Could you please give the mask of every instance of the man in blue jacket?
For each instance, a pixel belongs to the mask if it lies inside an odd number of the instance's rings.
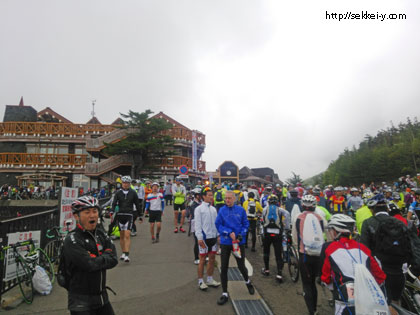
[[[251,295],[255,293],[254,288],[248,276],[248,271],[245,265],[245,240],[249,225],[246,212],[241,206],[235,204],[235,195],[233,191],[227,191],[225,195],[225,205],[219,210],[215,225],[220,235],[221,251],[221,278],[223,294],[216,302],[220,305],[224,304],[228,301],[227,284],[228,280],[227,275],[229,264],[229,260],[232,250],[237,263],[237,265],[246,283],[248,290]]]

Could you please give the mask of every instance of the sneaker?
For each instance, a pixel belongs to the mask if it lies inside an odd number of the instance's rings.
[[[120,258],[120,260],[124,260],[126,256],[124,253],[123,253]]]
[[[277,274],[276,276],[276,280],[280,282],[283,282],[283,279],[281,274]]]
[[[137,232],[135,231],[131,231],[130,236],[135,237],[133,236],[137,236]]]
[[[223,305],[227,302],[228,302],[229,299],[228,296],[223,295],[217,300],[217,304],[219,305]]]
[[[156,242],[156,238],[154,237],[152,237],[151,242],[152,240],[152,244]]]
[[[202,281],[199,285],[199,289],[203,291],[207,290],[208,286],[203,282]]]
[[[174,233],[178,233],[178,228],[175,228]]]
[[[254,295],[255,291],[254,287],[251,282],[249,283],[246,284],[246,285],[248,289],[250,295]]]
[[[181,227],[180,226],[180,230],[183,234],[184,233],[187,231]]]
[[[129,256],[125,256],[124,261],[125,262],[127,263],[131,261],[130,260]]]
[[[262,267],[261,272],[264,276],[269,276],[270,273],[269,270],[265,270],[265,268],[263,268]]]
[[[196,260],[194,260],[194,264],[197,265],[199,264],[200,260],[198,259]]]
[[[207,256],[205,259],[206,264],[209,260],[209,257]]]
[[[207,286],[214,287],[219,287],[221,283],[216,281],[213,279],[209,282],[207,282]]]

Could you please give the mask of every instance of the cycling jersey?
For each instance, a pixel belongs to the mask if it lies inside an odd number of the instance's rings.
[[[116,192],[112,205],[111,212],[115,212],[115,208],[118,204],[119,208],[118,213],[130,213],[134,212],[133,206],[137,207],[136,208],[137,213],[138,212],[141,217],[142,215],[142,208],[139,201],[137,193],[135,190],[131,189],[126,190],[120,189],[120,190]]]
[[[345,200],[344,196],[336,197],[338,196],[334,195],[329,199],[330,201],[330,206],[331,212],[335,214],[338,213],[344,213],[344,212],[346,209]]]

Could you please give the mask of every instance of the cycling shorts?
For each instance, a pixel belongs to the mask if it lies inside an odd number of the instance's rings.
[[[181,204],[174,204],[174,211],[185,210],[185,203]]]
[[[160,222],[162,221],[161,216],[162,218],[162,211],[158,210],[149,210],[149,223]]]
[[[199,252],[200,256],[205,256],[209,253],[216,253],[218,248],[217,243],[217,238],[213,238],[204,240],[205,248],[203,248],[199,245],[198,244]]]
[[[120,231],[125,231],[129,230],[131,231],[133,223],[133,215],[129,213],[117,213],[117,215],[116,217]]]

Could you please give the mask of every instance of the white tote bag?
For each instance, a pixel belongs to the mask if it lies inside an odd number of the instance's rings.
[[[355,301],[355,307],[357,315],[389,315],[389,309],[384,295],[378,284],[370,272],[365,265],[358,263],[354,263],[355,273],[354,293]]]

